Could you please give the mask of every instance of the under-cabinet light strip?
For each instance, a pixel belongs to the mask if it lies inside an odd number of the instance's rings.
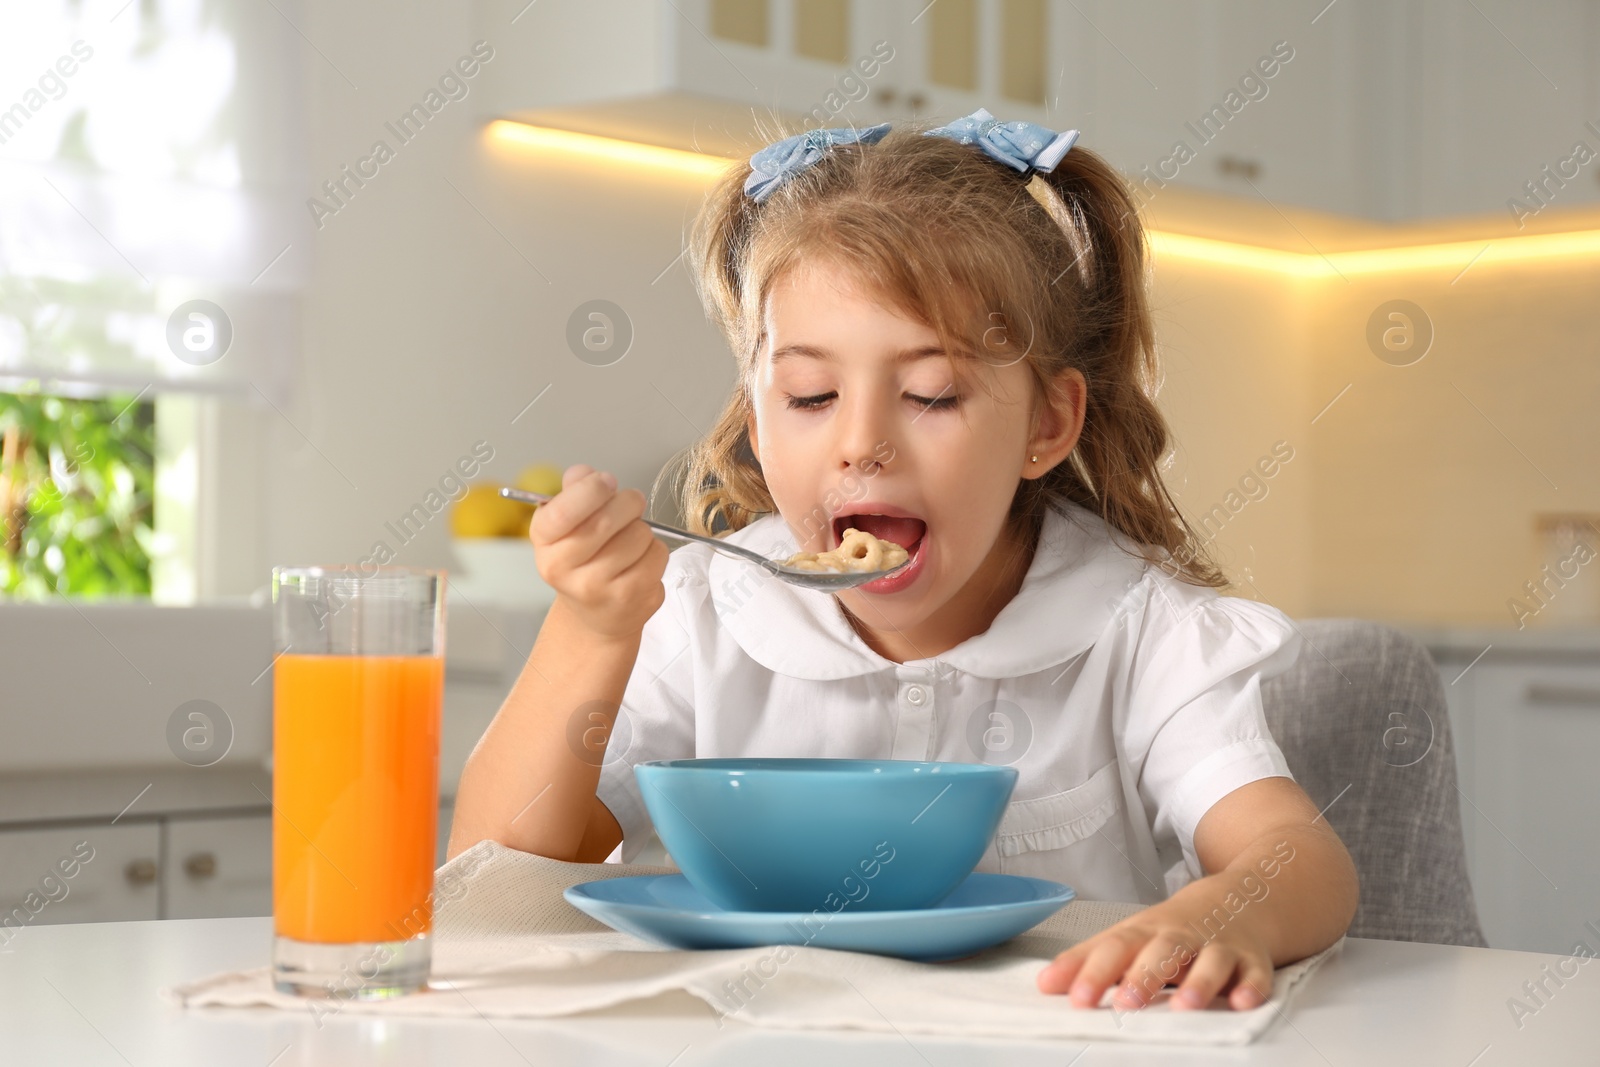
[[[1600,255],[1600,229],[1487,239],[1461,240],[1324,253],[1316,251],[1296,252],[1245,243],[1151,229],[1148,237],[1157,258],[1171,256],[1223,266],[1310,278],[1332,278],[1360,274],[1428,270],[1462,271],[1480,261],[1487,265],[1546,258]],[[708,179],[722,175],[734,161],[729,158],[500,119],[489,123],[490,136],[504,142],[634,166],[648,166]]]

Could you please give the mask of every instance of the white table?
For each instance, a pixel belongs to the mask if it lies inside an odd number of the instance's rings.
[[[690,1067],[696,1065],[939,1067],[973,1064],[1089,1067],[1105,1063],[1383,1065],[1455,1066],[1600,1063],[1600,963],[1587,963],[1518,1029],[1505,1003],[1559,956],[1354,939],[1303,988],[1288,1016],[1252,1047],[1191,1049],[1131,1044],[969,1040],[843,1032],[776,1032],[727,1020],[720,1031],[710,1008],[684,993],[600,1012],[550,1021],[379,1020],[346,1014],[322,1019],[269,1010],[175,1009],[157,998],[161,985],[264,963],[271,931],[268,917],[40,926],[22,929],[0,952],[0,1064],[115,1065],[119,1067],[301,1067],[305,1065],[414,1064],[490,1067],[545,1063]]]

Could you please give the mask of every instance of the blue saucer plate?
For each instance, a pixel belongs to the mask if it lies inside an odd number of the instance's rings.
[[[809,945],[934,962],[965,957],[1007,940],[1041,922],[1075,897],[1074,889],[1044,879],[973,872],[940,903],[917,910],[853,911],[847,901],[839,911],[785,912],[723,911],[712,904],[681,875],[645,875],[589,882],[568,887],[563,894],[568,902],[611,928],[678,949],[714,949],[775,945]]]

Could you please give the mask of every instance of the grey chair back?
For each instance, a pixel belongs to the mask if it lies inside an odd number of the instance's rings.
[[[1293,668],[1262,683],[1265,717],[1294,775],[1347,846],[1360,877],[1360,902],[1349,936],[1483,947],[1484,943],[1466,866],[1454,752],[1443,684],[1432,658],[1417,640],[1393,628],[1358,619],[1316,619],[1297,622],[1305,642]]]

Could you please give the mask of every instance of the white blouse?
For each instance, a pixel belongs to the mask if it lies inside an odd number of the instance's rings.
[[[623,828],[622,862],[671,863],[654,835],[632,768],[639,761],[694,757],[783,756],[957,761],[1012,765],[1020,772],[1012,797],[977,871],[1030,875],[1065,882],[1085,898],[1153,903],[1202,873],[1192,839],[1202,815],[1225,794],[1260,778],[1292,775],[1265,722],[1259,683],[1291,666],[1300,650],[1298,631],[1284,614],[1269,606],[1182,582],[1113,543],[1106,523],[1087,509],[1068,504],[1067,515],[1050,512],[1021,588],[985,631],[934,657],[897,663],[874,652],[851,627],[836,597],[788,586],[752,566],[692,542],[671,552],[664,577],[666,600],[644,627],[641,647],[602,766],[597,794]],[[784,557],[799,548],[781,516],[767,515],[726,539],[770,556]]]

